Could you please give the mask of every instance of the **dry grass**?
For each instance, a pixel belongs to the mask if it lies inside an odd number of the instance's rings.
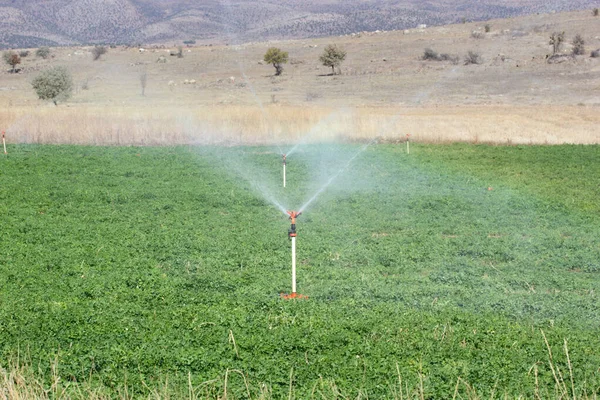
[[[341,108],[279,106],[273,105],[263,108],[248,106],[217,106],[182,109],[178,107],[121,107],[79,105],[71,107],[44,106],[34,110],[24,107],[11,107],[0,110],[0,126],[7,127],[7,143],[53,143],[107,145],[242,144],[294,143],[300,141],[312,142],[337,140],[360,141],[375,138],[391,142],[404,141],[407,133],[411,135],[411,141],[435,143],[460,142],[508,144],[558,144],[565,143],[590,144],[600,142],[597,127],[600,122],[600,113],[593,107],[534,106],[526,107],[496,106],[395,108],[385,107]]]

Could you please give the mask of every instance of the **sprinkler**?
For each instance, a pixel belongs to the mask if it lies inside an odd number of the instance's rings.
[[[281,294],[282,299],[304,299],[308,297],[296,292],[296,239],[297,235],[296,228],[296,218],[302,214],[302,212],[291,211],[287,211],[287,213],[291,222],[291,226],[288,232],[288,236],[291,241],[292,247],[292,294]]]
[[[286,185],[286,154],[282,154],[283,164],[283,186],[285,189]]]
[[[406,134],[406,148],[407,154],[410,154],[409,142],[410,134]]]
[[[4,150],[4,154],[7,154],[6,146],[5,141],[5,133],[6,132],[2,131],[2,138]]]

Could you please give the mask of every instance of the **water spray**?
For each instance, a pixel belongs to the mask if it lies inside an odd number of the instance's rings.
[[[283,166],[283,186],[285,189],[286,185],[286,154],[282,154]]]
[[[297,235],[296,228],[296,218],[302,214],[302,212],[291,211],[287,211],[287,213],[291,222],[291,226],[288,232],[288,237],[290,238],[292,247],[292,293],[288,294],[281,294],[282,299],[305,299],[308,297],[301,294],[298,294],[296,290],[296,239]]]
[[[5,139],[5,133],[6,132],[2,131],[2,138],[4,150],[4,154],[7,154]]]

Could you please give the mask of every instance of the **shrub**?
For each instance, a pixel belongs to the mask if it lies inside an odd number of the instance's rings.
[[[593,16],[598,16],[599,14],[599,10],[598,8],[594,8],[593,11]]]
[[[447,53],[443,53],[439,55],[439,59],[442,61],[449,61],[453,64],[458,64],[459,61],[459,57],[455,55],[452,55]]]
[[[73,84],[72,76],[68,70],[64,67],[58,66],[46,70],[40,73],[31,83],[39,98],[43,100],[51,100],[56,106],[58,101],[66,101],[71,95]]]
[[[438,53],[430,48],[426,48],[422,57],[423,60],[432,60],[436,61],[440,60],[440,57]]]
[[[29,56],[30,52],[29,50],[23,50],[19,52],[19,56],[22,58],[24,58],[28,56]]]
[[[20,55],[13,51],[6,51],[8,52],[4,52],[3,57],[4,61],[12,67],[13,74],[16,70],[16,65],[20,64],[21,60]]]
[[[467,65],[473,64],[477,65],[482,63],[482,59],[480,55],[476,52],[472,51],[468,51],[468,52],[464,59],[464,64]]]
[[[108,50],[106,46],[100,46],[96,45],[92,50],[92,54],[94,62],[95,61],[99,59],[102,55],[106,54]]]
[[[482,32],[476,31],[472,31],[471,34],[471,38],[476,39],[480,39],[484,38],[484,34]]]
[[[341,48],[338,48],[337,45],[330,45],[325,48],[323,53],[319,59],[323,66],[327,66],[332,68],[332,74],[335,74],[335,68],[340,66],[345,59],[347,54],[346,51]]]
[[[36,50],[36,56],[45,59],[47,59],[51,52],[49,47],[47,47],[43,46]]]
[[[486,24],[484,28],[485,32],[488,33],[491,31],[491,27],[490,24]]]
[[[264,61],[270,64],[272,64],[276,71],[275,75],[278,76],[283,72],[283,68],[282,64],[288,63],[288,52],[282,51],[281,49],[274,47],[270,47],[267,51],[264,56]]]
[[[575,55],[581,55],[585,54],[585,42],[583,38],[580,34],[577,34],[574,38],[572,42],[573,47],[572,50],[572,54]]]
[[[196,44],[196,40],[186,40],[182,42],[184,43],[183,44],[187,45],[191,45]]]
[[[183,50],[181,46],[179,46],[178,49],[177,56],[178,58],[182,58],[184,57],[183,52]]]
[[[600,57],[600,49],[595,49],[597,50],[593,50],[590,55],[592,58],[596,58]]]

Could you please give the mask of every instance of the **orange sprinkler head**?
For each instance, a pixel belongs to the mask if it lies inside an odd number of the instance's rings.
[[[283,163],[285,166],[286,162],[286,154],[282,154]]]
[[[288,231],[288,238],[292,238],[297,236],[296,229],[296,218],[302,214],[302,212],[291,211],[287,211],[289,218],[291,221],[291,226],[289,230]]]
[[[298,299],[299,300],[308,299],[308,296],[303,295],[295,292],[293,292],[289,294],[284,293],[280,293],[280,298],[286,300]]]

